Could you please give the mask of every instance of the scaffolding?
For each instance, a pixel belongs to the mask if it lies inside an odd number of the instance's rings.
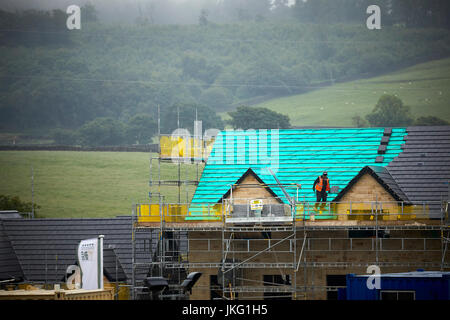
[[[197,121],[197,109],[195,110],[194,133],[192,137],[186,129],[180,129],[180,111],[177,107],[177,129],[170,134],[161,134],[161,122],[160,107],[158,104],[157,111],[157,128],[158,150],[157,154],[150,153],[149,166],[149,197],[150,201],[155,198],[164,198],[160,187],[177,187],[177,203],[181,203],[182,188],[184,187],[186,194],[186,203],[189,203],[191,197],[190,188],[198,186],[199,181],[199,177],[206,161],[212,148],[215,138],[214,136],[202,135],[201,121]],[[161,179],[162,173],[162,164],[168,167],[171,164],[177,167],[177,174],[176,178],[168,179]],[[189,169],[193,164],[196,168],[196,172],[195,179],[190,177]]]
[[[448,247],[450,232],[448,217],[448,201],[415,203],[379,201],[353,202],[328,202],[320,204],[292,197],[285,190],[291,188],[301,188],[299,184],[282,184],[274,177],[277,183],[272,185],[258,184],[230,185],[230,196],[215,204],[191,204],[192,194],[189,189],[198,185],[201,172],[208,155],[205,141],[190,143],[201,147],[201,152],[186,148],[173,155],[161,151],[161,137],[166,135],[159,135],[160,143],[159,154],[150,154],[149,202],[132,205],[132,299],[138,299],[144,288],[143,281],[147,275],[165,276],[174,289],[190,271],[201,271],[204,279],[195,286],[193,299],[308,299],[323,298],[330,292],[336,293],[343,285],[325,281],[324,275],[344,275],[350,273],[365,273],[368,266],[376,265],[386,272],[401,272],[424,268],[431,270],[450,270]],[[285,197],[259,198],[238,198],[232,194],[236,188],[262,188],[280,189]],[[177,168],[177,175],[170,180],[162,179],[162,164],[169,162]],[[177,188],[177,201],[168,200],[161,190],[163,186]],[[431,208],[440,207],[439,219],[430,219]],[[191,165],[196,165],[195,178],[189,177],[188,172]],[[186,202],[181,201],[183,186],[186,192]],[[191,141],[190,137],[183,137],[184,141]]]
[[[157,198],[161,195],[162,197],[161,187],[177,187],[177,203],[182,203],[183,188],[186,196],[186,203],[188,203],[192,197],[192,189],[198,185],[200,175],[204,165],[204,160],[199,160],[192,163],[186,163],[184,158],[176,159],[162,158],[162,157],[151,154],[150,159],[149,198]],[[161,179],[161,174],[162,164],[168,167],[177,167],[176,173],[177,171],[176,179],[167,180]],[[189,178],[192,174],[190,168],[195,165],[195,179]],[[157,179],[153,176],[157,174]]]
[[[440,219],[430,219],[427,211],[430,203],[423,203],[414,207],[415,213],[401,211],[407,207],[402,203],[398,204],[399,212],[386,213],[383,209],[388,203],[370,203],[374,211],[337,212],[331,220],[329,214],[323,213],[324,219],[311,219],[312,214],[304,209],[314,205],[303,202],[295,202],[294,207],[282,212],[292,213],[290,221],[262,221],[256,216],[253,224],[250,217],[241,224],[232,219],[234,211],[230,211],[230,205],[223,205],[219,220],[210,220],[207,214],[203,220],[188,220],[189,211],[180,216],[178,210],[163,212],[164,203],[160,200],[160,221],[147,222],[139,213],[139,204],[133,211],[133,248],[136,248],[136,234],[140,232],[158,234],[160,238],[145,247],[159,254],[150,262],[138,262],[133,251],[133,287],[140,288],[134,276],[137,269],[158,266],[161,275],[192,271],[202,271],[217,282],[196,286],[197,290],[210,293],[200,295],[225,299],[249,299],[276,298],[307,299],[320,297],[323,292],[337,291],[341,287],[317,281],[315,274],[332,270],[365,273],[368,266],[375,265],[387,271],[410,271],[419,268],[430,270],[449,270],[450,266],[447,250],[449,228],[448,221],[448,203],[441,203],[442,214]],[[338,205],[328,202],[327,206]],[[267,276],[273,280],[263,280]],[[347,220],[340,220],[341,216]]]

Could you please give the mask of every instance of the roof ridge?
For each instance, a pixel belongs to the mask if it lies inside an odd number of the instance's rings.
[[[70,217],[48,218],[40,218],[26,219],[18,218],[0,219],[0,221],[3,221],[8,220],[8,222],[13,221],[17,222],[18,221],[45,221],[49,222],[56,221],[64,221],[68,220],[75,221],[92,221],[97,220],[101,221],[108,220],[123,220],[130,219],[133,217],[130,215],[123,216],[109,217],[76,217],[74,218]]]

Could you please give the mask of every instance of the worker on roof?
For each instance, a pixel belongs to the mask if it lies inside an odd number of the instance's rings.
[[[327,172],[326,171],[314,181],[313,189],[316,193],[316,202],[315,208],[317,208],[317,204],[320,202],[326,202],[327,200],[327,194],[330,190],[330,182],[328,178]]]

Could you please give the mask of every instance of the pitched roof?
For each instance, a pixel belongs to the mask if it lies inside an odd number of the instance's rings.
[[[376,166],[365,166],[348,184],[345,188],[340,191],[333,201],[340,201],[342,198],[361,177],[366,174],[370,174],[375,180],[379,182],[382,187],[397,201],[409,203],[408,199],[391,175],[388,170],[384,167]]]
[[[430,205],[430,210],[437,215],[440,211],[440,207],[439,202],[443,199],[448,199],[449,194],[450,168],[450,126],[422,126],[420,127],[408,127],[401,153],[390,162],[387,168],[392,176],[411,202],[416,203],[421,203],[425,201],[433,201],[434,205]]]
[[[298,194],[299,199],[307,201],[315,201],[315,195],[312,187],[315,180],[323,171],[327,170],[332,186],[337,186],[341,189],[345,187],[364,166],[370,165],[387,166],[401,151],[401,145],[406,132],[405,128],[393,128],[389,130],[389,140],[382,142],[385,132],[385,128],[318,128],[312,129],[222,131],[217,137],[205,167],[191,203],[193,205],[217,203],[228,190],[230,185],[234,183],[250,168],[268,185],[276,184],[275,178],[264,168],[271,167],[282,184],[302,184]],[[282,191],[278,188],[271,189],[284,203],[289,203]],[[296,198],[298,191],[294,188],[288,188],[287,191],[292,198]],[[381,144],[384,149],[379,151]]]
[[[110,281],[126,281],[127,277],[123,269],[119,259],[115,252],[114,248],[104,248],[103,253],[103,258],[104,274],[108,279]]]
[[[109,278],[115,280],[115,259],[117,255],[119,264],[123,271],[119,271],[119,281],[125,275],[129,281],[132,277],[132,239],[131,216],[112,218],[66,219],[12,219],[2,220],[4,231],[10,241],[13,250],[22,268],[23,274],[28,281],[43,281],[54,282],[64,278],[67,267],[77,261],[76,251],[80,240],[96,237],[100,234],[104,234],[104,266]],[[136,238],[138,251],[135,258],[147,261],[151,260],[149,248],[146,252],[139,249],[142,245],[140,240],[149,235],[137,234]],[[142,270],[136,274],[137,278],[144,277],[148,270]],[[111,250],[112,245],[115,249]]]
[[[13,249],[11,242],[9,238],[4,229],[3,220],[0,219],[0,280],[9,280],[13,279],[20,282],[24,277],[21,267]]]
[[[218,202],[222,202],[222,199],[227,198],[230,194],[232,189],[234,189],[236,185],[240,185],[244,179],[250,175],[254,177],[262,186],[260,186],[266,189],[271,195],[277,199],[277,201],[282,202],[278,197],[276,193],[255,173],[250,167],[228,190],[221,198]]]

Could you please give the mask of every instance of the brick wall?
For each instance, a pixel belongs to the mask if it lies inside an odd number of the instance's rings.
[[[341,251],[350,249],[350,239],[346,230],[337,231],[316,231],[308,232],[309,244],[306,248],[312,251],[305,251],[306,262],[332,262],[371,263],[376,261],[376,252],[372,249],[376,239],[370,237],[362,238],[352,238],[352,251]],[[316,287],[315,291],[308,291],[305,299],[327,299],[327,292],[323,287],[327,285],[327,275],[366,274],[366,267],[357,266],[349,267],[309,267],[305,269],[302,263],[296,273],[293,268],[241,268],[242,276],[246,281],[241,281],[240,286],[263,286],[264,275],[289,275],[292,283],[296,278],[297,289],[306,285]],[[219,263],[222,258],[221,246],[222,238],[221,232],[189,232],[189,239],[204,239],[203,243],[197,240],[190,242],[189,263]],[[256,232],[250,233],[235,233],[232,243],[232,250],[241,252],[228,252],[227,259],[238,261],[243,261],[268,247],[269,241]],[[441,256],[439,251],[379,251],[378,258],[380,262],[430,262],[439,263]],[[249,263],[295,263],[293,251],[294,245],[293,241],[287,240],[278,245],[271,251],[264,252],[249,261]],[[204,273],[193,289],[191,299],[195,300],[199,299],[206,300],[210,299],[210,275],[218,275],[218,268],[196,268],[188,271],[198,271]],[[423,249],[423,237],[431,236],[424,231],[394,231],[390,237],[405,238],[404,249]],[[379,247],[382,240],[383,248],[393,250],[402,248],[397,239],[392,241],[388,238],[383,240],[378,239]],[[414,271],[419,267],[381,267],[382,273]],[[277,241],[291,234],[287,232],[272,232],[270,241],[272,245]],[[297,231],[296,252],[296,258],[298,259],[302,247],[303,235],[302,231]],[[261,298],[264,293],[239,293],[239,299]],[[440,249],[439,238],[427,241],[427,249]],[[230,234],[226,233],[224,238],[229,239]],[[208,248],[207,239],[211,239]],[[249,248],[253,252],[246,252]],[[300,295],[297,299],[304,299]],[[329,238],[331,238],[331,248]]]
[[[385,220],[392,219],[394,220],[398,217],[392,213],[399,213],[399,206],[394,198],[383,188],[381,184],[377,181],[369,174],[365,174],[352,186],[340,200],[341,203],[337,205],[338,219],[343,220],[351,219],[357,217],[348,216],[344,215],[350,211],[350,201],[353,214],[362,210],[370,213],[372,210],[372,204],[369,202],[383,202],[378,209],[382,209],[386,213],[390,213],[380,218]],[[371,216],[361,216],[360,219],[365,219],[369,220]]]

